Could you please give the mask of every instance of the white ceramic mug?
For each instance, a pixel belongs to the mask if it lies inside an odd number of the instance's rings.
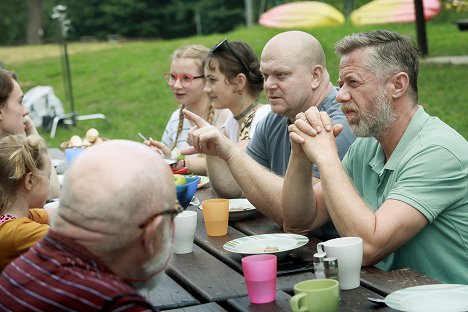
[[[363,245],[361,237],[343,237],[334,239],[333,239],[317,244],[317,252],[326,252],[327,257],[336,257],[338,260],[340,290],[347,290],[356,288],[360,286],[360,273],[363,255]]]
[[[177,215],[174,219],[175,232],[174,235],[174,254],[182,254],[189,253],[193,251],[193,247],[194,237],[197,225],[197,212],[188,210],[185,210]]]

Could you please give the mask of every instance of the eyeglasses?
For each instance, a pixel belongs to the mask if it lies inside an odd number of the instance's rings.
[[[139,228],[142,229],[149,225],[155,218],[161,215],[169,215],[171,218],[171,220],[175,220],[174,219],[177,215],[183,211],[183,209],[180,205],[178,201],[177,200],[174,204],[174,209],[170,209],[159,212],[155,214],[149,218],[142,224],[139,225]]]
[[[227,38],[225,38],[217,43],[209,52],[209,54],[215,54],[215,53],[224,43],[230,52],[236,59],[241,66],[246,70],[246,74],[247,73],[250,71],[249,69],[239,56],[232,48],[229,43]]]
[[[170,86],[173,86],[176,82],[178,79],[182,85],[182,86],[186,87],[190,86],[193,80],[196,79],[200,78],[204,78],[204,75],[195,76],[188,74],[183,73],[179,74],[173,72],[169,72],[164,74],[165,77],[167,82]]]

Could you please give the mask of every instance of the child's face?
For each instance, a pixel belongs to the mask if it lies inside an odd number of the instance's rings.
[[[35,183],[30,193],[29,206],[31,208],[38,208],[43,207],[46,201],[49,196],[51,188],[50,184],[51,168],[51,164],[48,158],[47,158],[44,170],[39,174],[35,178]]]

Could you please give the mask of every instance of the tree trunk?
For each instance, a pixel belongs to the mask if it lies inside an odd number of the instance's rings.
[[[42,0],[27,0],[28,15],[27,26],[27,44],[41,44],[42,42]]]

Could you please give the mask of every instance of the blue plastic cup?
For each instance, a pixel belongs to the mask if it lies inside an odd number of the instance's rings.
[[[65,151],[67,166],[70,167],[73,162],[78,156],[80,154],[84,151],[84,148],[82,147],[74,147],[72,148],[66,148]]]

